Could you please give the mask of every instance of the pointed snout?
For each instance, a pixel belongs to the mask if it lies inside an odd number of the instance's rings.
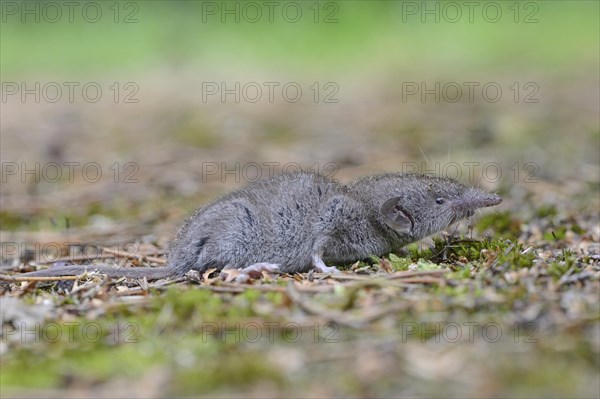
[[[501,203],[503,199],[499,195],[492,193],[488,193],[477,190],[480,192],[472,200],[474,206],[478,208],[489,207],[497,205]]]
[[[474,188],[470,188],[463,196],[463,197],[455,201],[454,204],[455,209],[465,211],[473,211],[479,208],[489,207],[497,205],[501,203],[502,199],[498,194],[488,193],[482,190]]]

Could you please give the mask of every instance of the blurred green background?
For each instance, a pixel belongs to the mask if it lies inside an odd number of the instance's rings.
[[[230,69],[256,67],[272,70],[284,70],[294,73],[352,72],[366,68],[401,67],[410,70],[434,69],[440,74],[455,74],[466,69],[471,72],[483,69],[552,69],[578,65],[583,62],[598,62],[598,1],[501,2],[477,2],[470,6],[460,2],[450,6],[442,2],[358,1],[332,2],[296,2],[298,7],[285,8],[287,2],[275,2],[272,9],[263,2],[254,2],[250,7],[243,2],[151,1],[114,3],[104,2],[99,8],[102,15],[95,24],[86,21],[95,19],[96,7],[86,8],[84,2],[73,8],[73,23],[69,22],[68,7],[61,6],[62,17],[54,24],[54,8],[40,4],[39,14],[25,14],[20,1],[15,12],[6,3],[2,31],[2,71],[4,79],[43,74],[76,76],[83,74],[117,71],[141,71],[164,66],[210,66]],[[298,22],[293,22],[297,8],[302,11]]]

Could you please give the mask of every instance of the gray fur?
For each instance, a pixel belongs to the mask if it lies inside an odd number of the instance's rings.
[[[250,265],[266,262],[279,265],[279,270],[286,273],[305,272],[314,267],[323,271],[324,263],[348,263],[374,255],[381,256],[446,228],[451,224],[472,214],[478,208],[496,205],[501,202],[501,197],[473,188],[469,188],[453,180],[417,175],[388,174],[366,177],[346,186],[316,174],[303,172],[281,175],[270,180],[258,182],[223,197],[200,209],[184,223],[172,245],[168,258],[167,271],[154,268],[115,269],[109,274],[130,277],[162,278],[167,275],[180,276],[191,270],[203,272],[211,268],[222,269],[243,269]],[[66,275],[54,268],[28,275]],[[80,271],[90,266],[78,266]],[[70,269],[70,275],[79,274]]]

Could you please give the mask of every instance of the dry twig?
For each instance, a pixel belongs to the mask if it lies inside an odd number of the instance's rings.
[[[30,276],[32,277],[24,276],[26,277],[20,276],[14,276],[10,275],[0,274],[0,281],[18,282],[27,281],[34,281],[38,282],[49,281],[57,281],[72,280],[76,280],[80,278],[80,276],[68,276],[46,277],[38,277]]]

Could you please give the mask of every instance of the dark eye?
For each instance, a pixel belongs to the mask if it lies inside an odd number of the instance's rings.
[[[435,199],[435,202],[440,205],[444,203],[445,202],[444,198],[439,197]]]

